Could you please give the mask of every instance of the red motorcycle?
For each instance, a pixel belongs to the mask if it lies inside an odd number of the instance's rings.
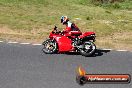
[[[42,50],[44,53],[49,54],[57,53],[68,52],[72,51],[77,52],[79,52],[81,55],[86,56],[90,56],[94,54],[96,50],[96,45],[92,42],[95,42],[95,33],[93,32],[86,32],[84,33],[76,31],[71,31],[70,33],[66,33],[63,31],[64,32],[58,31],[58,30],[56,26],[55,26],[51,33],[50,32],[49,39],[45,40],[42,44],[44,46]]]

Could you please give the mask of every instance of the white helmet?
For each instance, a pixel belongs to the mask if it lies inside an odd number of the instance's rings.
[[[62,16],[61,19],[61,23],[65,24],[66,23],[70,20],[69,19],[67,16]]]

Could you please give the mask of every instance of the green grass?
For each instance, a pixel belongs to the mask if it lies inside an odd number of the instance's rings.
[[[48,36],[48,32],[53,28],[55,23],[60,29],[64,28],[60,22],[60,16],[65,15],[69,16],[72,21],[75,22],[82,31],[95,31],[97,35],[98,39],[99,38],[105,37],[104,38],[110,37],[114,34],[118,33],[119,32],[123,34],[125,32],[132,32],[132,26],[131,28],[132,22],[132,2],[128,1],[121,3],[110,4],[97,6],[93,4],[90,4],[93,2],[86,0],[38,0],[0,0],[0,28],[4,27],[4,26],[9,28],[9,29],[19,33],[20,30],[25,33],[25,32],[30,35],[36,36],[37,38],[41,38],[47,36]],[[128,38],[123,41],[125,41],[132,40],[132,38]],[[80,20],[75,19],[80,17]],[[34,31],[37,33],[32,33],[32,31]],[[123,40],[121,39],[120,38],[116,40]]]
[[[132,10],[132,1],[130,0],[126,0],[123,2],[118,2],[105,4],[104,4],[99,5],[103,7],[110,9],[108,8],[119,9],[125,9]]]

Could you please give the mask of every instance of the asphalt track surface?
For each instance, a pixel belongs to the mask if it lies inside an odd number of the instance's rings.
[[[126,73],[132,75],[132,52],[121,52],[105,50],[98,50],[95,56],[91,57],[84,57],[80,55],[71,53],[69,54],[52,54],[54,55],[45,54],[41,51],[42,47],[43,46],[24,45],[16,44],[12,44],[0,43],[0,88],[132,88],[132,83],[128,84],[87,84],[83,86],[81,86],[77,84],[75,79],[76,77],[76,73],[78,66],[82,66],[87,72],[87,73],[92,74],[92,73],[97,74],[124,74]]]

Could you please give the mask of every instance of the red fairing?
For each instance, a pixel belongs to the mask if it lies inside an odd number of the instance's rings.
[[[73,49],[72,42],[70,39],[64,36],[60,36],[62,37],[55,37],[55,41],[56,40],[58,44],[59,52],[67,51],[71,51]]]
[[[72,42],[70,39],[65,36],[63,36],[59,34],[54,34],[51,32],[49,36],[50,39],[55,39],[57,41],[58,47],[58,51],[61,52],[65,52],[63,51],[67,52],[65,51],[71,51],[73,49]]]
[[[58,34],[53,34],[52,31],[49,36],[50,39],[54,39],[52,38],[57,37],[62,36]]]
[[[93,34],[95,34],[95,32],[87,32],[83,33],[83,34],[79,36],[79,38],[83,38],[87,36],[89,36]]]

